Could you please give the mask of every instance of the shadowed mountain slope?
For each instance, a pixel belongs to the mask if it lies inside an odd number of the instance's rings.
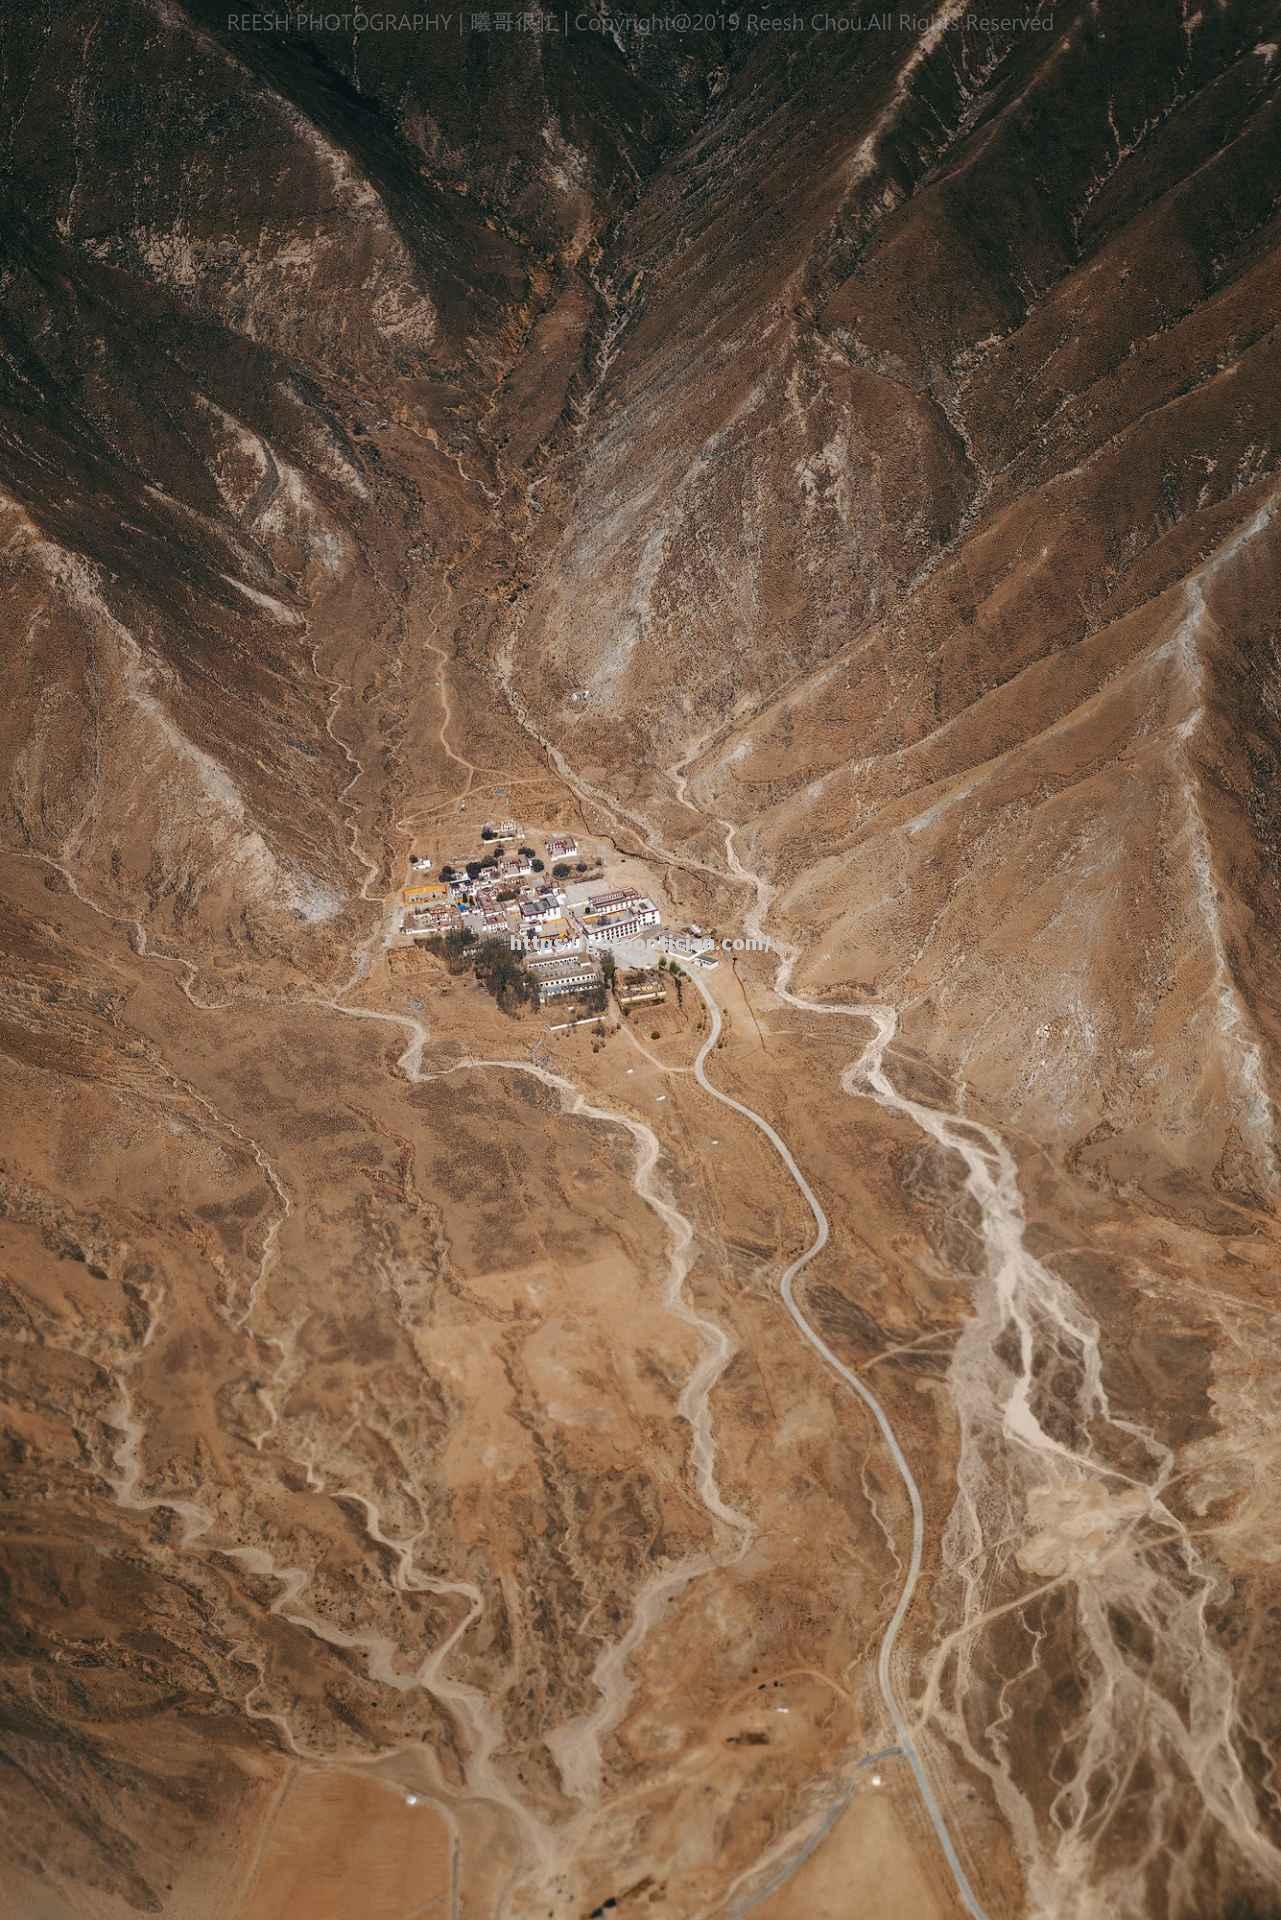
[[[501,30],[257,31],[205,0],[54,0],[7,23],[0,50],[0,563],[6,590],[0,1067],[10,1118],[0,1175],[4,1893],[21,1920],[326,1920],[490,1920],[605,1910],[806,1920],[854,1901],[921,1920],[962,1911],[889,1721],[876,1660],[882,1646],[988,1920],[1193,1920],[1281,1877],[1277,1445],[1265,1381],[1280,1359],[1275,1291],[1280,1031],[1281,22],[1265,1],[1069,0],[1042,24],[987,29],[959,2],[922,20],[851,7],[858,31]],[[682,918],[796,948],[791,997],[771,955],[721,961],[719,1046],[695,976],[645,1023],[557,1038],[386,938],[411,847],[450,857],[503,809],[608,850]],[[875,1426],[780,1310],[777,1282],[817,1229],[754,1113],[785,1133],[831,1225],[798,1292],[822,1339],[876,1388],[921,1482],[921,1585],[892,1646],[914,1515]],[[877,1096],[867,1066],[867,999],[898,1014]],[[692,1069],[702,1047],[735,1108],[713,1107]]]

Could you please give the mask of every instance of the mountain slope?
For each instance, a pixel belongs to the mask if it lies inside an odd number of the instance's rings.
[[[953,4],[923,22],[859,7],[859,31],[502,31],[250,31],[204,0],[57,1],[4,34],[0,512],[8,599],[0,1057],[9,1115],[0,1198],[6,1526],[1,1885],[32,1920],[337,1912],[560,1915],[625,1903],[667,1914],[962,1911],[887,1711],[883,1659],[986,1915],[1208,1915],[1281,1879],[1275,1464],[1266,1382],[1277,1355],[1278,845],[1278,49],[1272,5],[1078,4],[994,32]],[[643,1023],[559,1036],[385,939],[413,846],[451,857],[501,810],[607,850],[669,913],[775,949],[735,952]],[[905,1590],[915,1513],[879,1429],[779,1307],[779,1275],[796,1266],[797,1311],[878,1396],[919,1482],[920,1584]],[[785,1137],[831,1227],[819,1219],[753,1115]]]

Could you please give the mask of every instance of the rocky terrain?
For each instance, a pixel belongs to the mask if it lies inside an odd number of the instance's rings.
[[[1203,1920],[1281,1903],[1281,1521],[1276,1500],[1278,952],[1281,18],[1265,0],[1080,0],[994,26],[968,8],[641,32],[595,10],[579,24],[292,26],[190,0],[48,0],[0,36],[0,479],[9,697],[3,708],[0,1253],[1,1458],[0,1889],[21,1920],[409,1920],[588,1915]],[[554,1037],[384,938],[409,849],[502,808],[611,843],[676,914],[765,940],[638,1027]]]

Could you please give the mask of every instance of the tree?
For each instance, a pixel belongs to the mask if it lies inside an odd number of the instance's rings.
[[[528,846],[521,846],[518,850],[520,855],[531,860],[534,860],[536,850],[532,847]]]
[[[488,825],[482,828],[480,837],[484,841],[491,841],[495,839],[496,835],[493,827]]]
[[[563,880],[569,876],[571,870],[569,865],[563,862],[558,862],[553,866],[552,871],[553,877],[559,880]]]
[[[614,955],[607,950],[602,957],[602,970],[605,984],[608,989],[613,987],[617,970],[617,965]]]
[[[536,984],[525,968],[519,955],[512,950],[509,943],[501,938],[491,938],[480,943],[476,950],[474,964],[477,978],[493,995],[500,1009],[510,1014],[515,1006],[532,1002],[537,996]]]
[[[456,926],[443,936],[437,936],[428,942],[430,950],[442,956],[451,975],[457,975],[464,972],[470,961],[470,950],[476,943],[476,935],[465,927]]]
[[[467,877],[473,881],[479,877],[481,870],[481,864],[478,860],[467,863],[466,871]]]
[[[540,873],[545,870],[545,862],[538,857],[534,857],[531,862],[532,867],[534,871]]]
[[[455,878],[455,869],[450,865],[446,865],[440,869],[440,877],[442,881],[449,882]]]
[[[575,871],[581,874],[588,872],[588,866],[586,861],[578,861],[575,865]]]

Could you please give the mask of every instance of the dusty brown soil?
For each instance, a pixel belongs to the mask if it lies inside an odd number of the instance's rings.
[[[862,1763],[897,1744],[877,1664],[912,1558],[907,1483],[852,1378],[874,1390],[919,1486],[923,1546],[890,1677],[987,1920],[1200,1920],[1281,1886],[1277,1368],[1278,706],[1277,51],[1275,6],[1063,5],[1044,31],[979,28],[962,7],[840,35],[248,32],[205,0],[29,9],[4,35],[0,543],[6,590],[0,1058],[6,1121],[0,1176],[0,1891],[22,1920],[326,1920],[557,1920],[593,1913],[956,1916],[957,1884],[903,1757]],[[497,813],[572,833],[681,922],[774,939],[703,976],[722,1026],[706,1075],[778,1131],[831,1230],[784,1295],[815,1218],[775,1145],[694,1078],[711,1015],[692,977],[663,1007],[557,1036],[385,938],[411,848],[452,855]]]

